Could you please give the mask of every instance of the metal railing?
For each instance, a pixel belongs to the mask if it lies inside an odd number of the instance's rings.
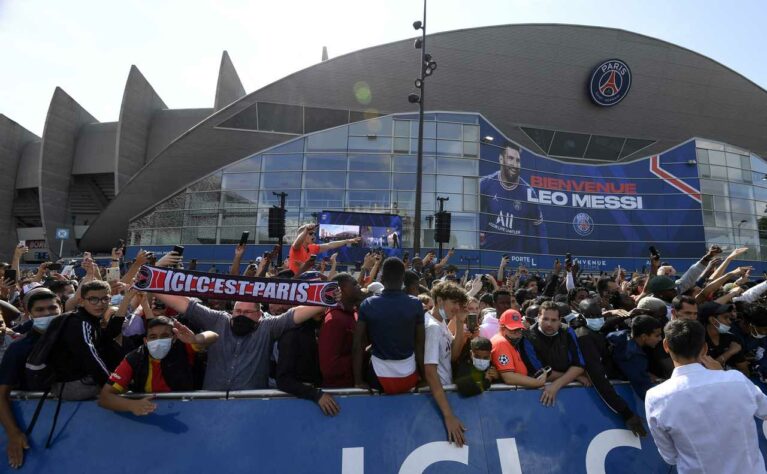
[[[198,391],[155,393],[151,394],[157,399],[172,400],[203,400],[260,399],[265,400],[277,398],[296,398],[289,394],[275,389],[263,389],[259,390],[213,391]],[[335,389],[323,389],[323,392],[339,396],[373,396],[384,395],[380,392],[356,388],[339,388]],[[43,392],[11,391],[12,400],[30,400],[42,398]],[[488,391],[493,391],[541,390],[519,386],[502,384],[493,384]],[[423,387],[410,392],[411,395],[430,393],[429,387]],[[145,397],[147,393],[129,393],[120,395],[129,398]],[[579,382],[572,382],[563,388],[571,388],[584,387]],[[456,385],[447,385],[443,387],[446,392],[456,392]],[[618,380],[611,380],[612,385],[626,384],[629,382]]]

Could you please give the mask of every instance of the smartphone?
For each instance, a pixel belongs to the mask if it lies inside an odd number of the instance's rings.
[[[189,262],[188,270],[196,270],[197,264],[197,259],[195,258],[196,259],[191,259],[190,264]]]
[[[659,255],[655,247],[654,246],[650,246],[649,249],[651,256],[656,257]]]
[[[184,251],[184,247],[179,245],[175,245],[172,251],[176,253],[177,255],[182,256]]]
[[[117,267],[108,267],[106,270],[106,277],[107,281],[113,281],[111,282],[118,281],[120,278],[120,269]]]
[[[119,239],[115,247],[115,250],[121,250],[125,245],[125,244],[124,240],[120,239]]]
[[[62,264],[58,263],[53,263],[47,266],[47,270],[59,272],[62,268]]]
[[[533,378],[537,378],[539,377],[544,373],[549,374],[552,370],[550,366],[547,366],[540,369],[533,375]]]
[[[566,265],[571,265],[572,263],[572,258],[571,253],[567,252],[565,256],[565,261]]]
[[[471,313],[467,315],[467,327],[470,332],[475,332],[478,327],[478,315],[475,313]]]
[[[15,269],[7,269],[5,270],[4,279],[6,280],[10,279],[11,280],[16,281],[17,277],[17,273]]]
[[[247,242],[249,237],[249,231],[243,231],[239,242],[239,246],[243,246],[246,245]]]

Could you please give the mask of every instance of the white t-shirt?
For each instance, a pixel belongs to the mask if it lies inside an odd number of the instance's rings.
[[[451,348],[453,337],[444,321],[439,321],[433,317],[430,313],[426,313],[425,318],[425,335],[424,364],[436,364],[440,382],[443,386],[452,384]]]

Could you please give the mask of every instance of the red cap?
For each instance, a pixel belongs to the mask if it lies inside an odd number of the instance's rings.
[[[521,314],[517,310],[511,309],[507,309],[501,316],[499,321],[500,325],[505,327],[510,330],[520,329],[524,329]]]

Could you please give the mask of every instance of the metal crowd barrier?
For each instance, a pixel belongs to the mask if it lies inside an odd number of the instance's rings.
[[[144,393],[129,393],[120,395],[129,398],[139,398],[152,395],[157,399],[190,401],[189,400],[217,399],[221,400],[232,399],[261,399],[266,400],[276,398],[296,398],[289,394],[275,389],[262,389],[260,390],[216,391],[199,391],[156,393],[150,394]],[[378,392],[355,388],[340,388],[336,389],[322,389],[327,393],[340,396],[371,396],[382,395]],[[17,400],[26,400],[42,398],[43,392],[11,391],[11,398]],[[493,384],[488,391],[493,391],[540,390],[518,386],[502,384]],[[410,394],[417,394],[430,393],[429,386],[415,390]],[[563,388],[571,388],[584,387],[579,382],[572,382]],[[447,385],[443,387],[446,392],[456,392],[456,385]],[[630,382],[619,380],[611,380],[612,385],[627,384]]]

